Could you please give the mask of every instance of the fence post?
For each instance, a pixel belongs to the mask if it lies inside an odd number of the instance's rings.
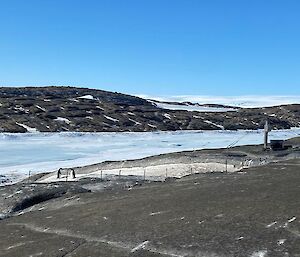
[[[100,176],[101,180],[103,180],[103,174],[102,173],[103,171],[101,169],[101,176],[100,174],[101,178]]]
[[[166,167],[166,179],[168,176],[168,169]]]
[[[144,172],[143,179],[145,183],[146,177],[146,167],[144,167]]]
[[[119,170],[119,179],[121,179],[121,170]]]

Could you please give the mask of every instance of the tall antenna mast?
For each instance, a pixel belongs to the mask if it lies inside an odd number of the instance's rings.
[[[268,146],[268,134],[270,130],[269,127],[267,119],[264,126],[264,150],[267,150]]]

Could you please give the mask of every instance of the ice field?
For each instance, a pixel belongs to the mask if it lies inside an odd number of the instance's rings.
[[[158,132],[98,133],[30,133],[22,134],[0,133],[0,174],[13,179],[26,176],[29,172],[34,173],[39,172],[52,171],[58,168],[80,166],[110,160],[120,160],[140,158],[158,154],[197,149],[226,147],[234,142],[236,145],[255,144],[259,144],[263,142],[263,130],[251,131],[243,130],[241,131],[192,131]],[[288,130],[279,130],[270,132],[270,139],[288,139],[296,136],[300,136],[300,127]]]

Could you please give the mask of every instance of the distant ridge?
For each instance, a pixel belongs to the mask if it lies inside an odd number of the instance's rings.
[[[167,108],[163,108],[156,102],[125,94],[94,89],[72,87],[51,86],[47,87],[0,87],[0,132],[51,132],[70,131],[93,132],[153,131],[196,130],[217,130],[256,129],[263,128],[266,118],[274,129],[280,129],[300,126],[300,104],[286,105],[264,108],[255,108],[249,109],[211,104],[197,107],[205,108],[201,111],[189,110],[171,110]],[[214,107],[219,111],[211,111]],[[185,104],[192,106],[189,102]]]
[[[242,108],[254,108],[269,107],[283,105],[296,104],[300,104],[300,94],[296,95],[249,95],[227,96],[221,96],[213,95],[209,96],[203,95],[185,95],[163,96],[159,96],[141,95],[137,94],[135,95],[144,99],[150,99],[154,101],[161,102],[185,103],[200,104],[200,105],[205,104],[210,104],[228,106]]]

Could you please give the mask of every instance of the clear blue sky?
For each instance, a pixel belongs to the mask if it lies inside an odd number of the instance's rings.
[[[74,85],[130,93],[141,93],[153,95],[173,95],[186,94],[209,95],[235,95],[256,94],[289,95],[300,94],[300,1],[296,0],[50,0],[0,0],[0,85]]]

